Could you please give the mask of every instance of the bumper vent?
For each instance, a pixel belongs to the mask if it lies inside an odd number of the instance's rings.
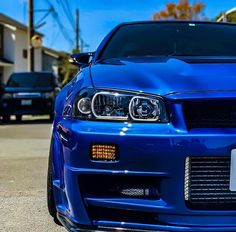
[[[79,180],[79,185],[83,196],[86,197],[105,198],[103,197],[112,198],[132,198],[143,199],[156,200],[160,199],[158,187],[160,184],[160,180],[150,176],[146,177],[134,176],[104,175],[80,175]]]
[[[186,124],[188,129],[199,128],[236,128],[236,101],[216,101],[218,102],[212,101],[209,101],[205,102],[190,102],[184,103],[183,107]]]
[[[236,209],[236,192],[232,192],[229,190],[230,178],[230,157],[189,157],[186,159],[185,172],[185,200],[188,207],[193,209],[206,210],[231,210]]]
[[[127,222],[148,224],[155,224],[159,223],[160,224],[161,223],[157,221],[158,219],[157,215],[154,213],[144,212],[132,210],[125,210],[108,208],[100,207],[90,206],[88,207],[88,211],[90,218],[94,221],[114,221]],[[124,230],[116,230],[121,232]]]

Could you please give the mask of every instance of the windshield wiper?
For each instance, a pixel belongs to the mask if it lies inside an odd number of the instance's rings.
[[[197,54],[185,53],[174,53],[166,55],[169,57],[177,57],[180,56],[178,57],[185,56],[201,56]]]

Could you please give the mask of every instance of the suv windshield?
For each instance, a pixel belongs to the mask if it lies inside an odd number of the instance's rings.
[[[53,86],[53,75],[49,73],[14,73],[16,74],[12,74],[8,82],[7,86],[12,87],[49,87]]]
[[[102,59],[117,58],[137,56],[139,57],[146,56],[222,56],[236,56],[236,26],[228,24],[193,23],[162,23],[140,23],[121,26],[113,36],[110,41],[106,46],[99,58]]]

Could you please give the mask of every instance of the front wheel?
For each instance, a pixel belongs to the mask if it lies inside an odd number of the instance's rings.
[[[53,113],[49,115],[50,117],[50,121],[53,122],[54,118],[54,113]]]
[[[22,120],[22,115],[16,115],[16,120],[17,122],[21,122]]]
[[[48,210],[49,214],[53,217],[55,223],[58,225],[62,226],[62,225],[58,219],[57,216],[57,212],[56,208],[54,195],[53,190],[53,175],[52,158],[52,152],[50,147],[49,159],[48,166],[47,184],[47,202]]]
[[[10,122],[10,115],[3,115],[2,118],[3,122],[6,123]]]

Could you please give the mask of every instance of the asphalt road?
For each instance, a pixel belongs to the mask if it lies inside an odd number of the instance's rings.
[[[61,232],[66,231],[62,227],[55,225],[47,211],[46,198],[46,186],[47,164],[51,124],[46,120],[38,120],[34,121],[24,121],[23,123],[19,124],[14,123],[6,125],[0,124],[0,231],[5,232],[30,232],[34,231],[41,232]]]

